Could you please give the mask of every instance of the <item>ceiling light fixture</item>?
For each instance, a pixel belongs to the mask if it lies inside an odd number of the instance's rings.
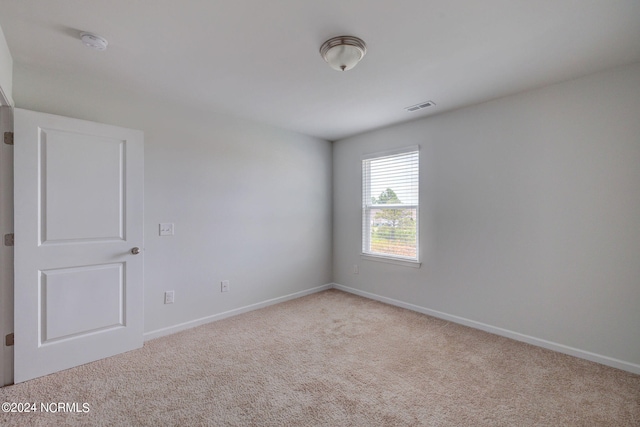
[[[85,46],[92,48],[96,50],[103,51],[107,49],[108,41],[104,38],[95,34],[90,33],[86,32],[82,32],[80,35],[81,40]]]
[[[339,36],[330,39],[323,43],[320,49],[320,54],[329,65],[334,69],[340,71],[344,71],[352,69],[364,56],[367,50],[365,42],[359,38],[351,36]]]

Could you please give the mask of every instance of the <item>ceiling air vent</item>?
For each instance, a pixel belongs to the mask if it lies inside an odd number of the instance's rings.
[[[412,112],[420,110],[426,108],[431,107],[437,105],[432,101],[427,101],[422,103],[407,107],[405,107],[405,110]]]

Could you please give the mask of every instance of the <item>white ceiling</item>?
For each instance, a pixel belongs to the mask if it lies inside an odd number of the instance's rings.
[[[629,0],[199,0],[0,0],[0,23],[16,65],[41,68],[44,72],[83,78],[149,94],[161,94],[163,99],[216,112],[225,112],[326,139],[334,140],[394,123],[422,117],[621,65],[640,61],[640,0]],[[355,35],[367,41],[368,53],[355,69],[345,72],[333,71],[317,53],[324,40],[337,35]],[[79,31],[92,31],[108,39],[110,45],[105,52],[91,51],[79,42]],[[431,99],[438,105],[412,114],[404,108]],[[19,104],[20,93],[13,93]]]

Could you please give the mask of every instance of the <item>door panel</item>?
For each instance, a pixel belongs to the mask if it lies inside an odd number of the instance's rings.
[[[143,253],[132,255],[132,247],[143,247],[143,134],[138,131],[24,110],[16,109],[14,118],[15,314],[15,355],[14,378],[16,383],[140,347],[143,341]]]
[[[49,129],[39,129],[39,173],[41,177],[40,197],[41,205],[40,241],[44,244],[51,243],[74,243],[80,240],[91,240],[95,241],[115,239],[122,241],[123,237],[126,203],[124,191],[126,141],[98,137],[93,135],[81,135]],[[75,157],[83,160],[80,162],[68,162]]]
[[[108,265],[89,266],[41,271],[40,279],[40,317],[42,321],[40,342],[44,345],[66,338],[73,338],[111,328],[118,328],[125,327],[124,316],[125,303],[124,298],[124,271],[123,264],[112,264]]]

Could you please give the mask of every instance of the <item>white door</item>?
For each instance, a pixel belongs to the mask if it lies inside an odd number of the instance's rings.
[[[139,131],[24,110],[16,109],[14,113],[14,173],[15,299],[14,325],[15,339],[14,379],[16,383],[142,347],[143,340],[143,133]]]

